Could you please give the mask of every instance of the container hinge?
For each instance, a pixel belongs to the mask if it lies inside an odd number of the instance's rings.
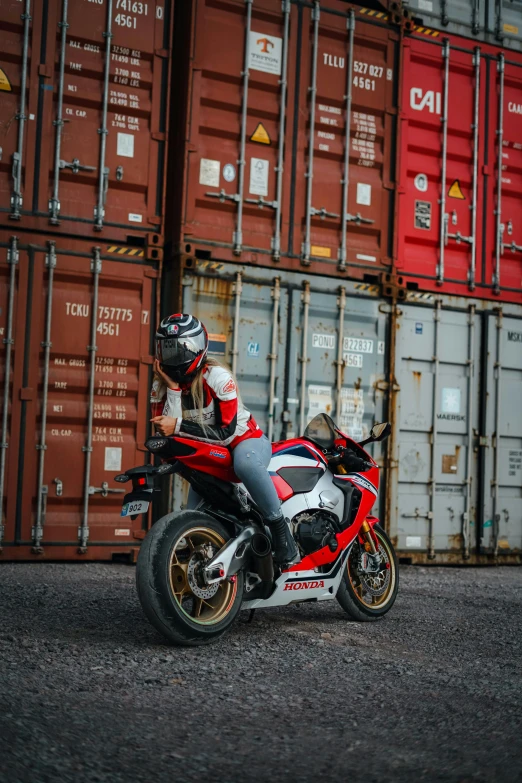
[[[7,252],[7,263],[10,265],[14,265],[18,264],[19,260],[19,251],[16,244],[12,244]],[[17,239],[14,236],[13,239]]]
[[[101,487],[97,487],[89,486],[88,491],[89,495],[100,494],[104,497],[106,497],[110,494],[124,494],[126,490],[120,489],[110,488],[108,482],[102,482]]]
[[[433,512],[431,511],[425,512],[421,512],[419,508],[415,508],[414,513],[402,513],[401,515],[403,518],[426,519],[430,520],[433,519]]]
[[[277,210],[278,205],[278,201],[265,201],[261,195],[258,199],[245,199],[245,203],[255,204],[261,209],[266,206],[266,207],[270,207]]]
[[[328,212],[324,207],[320,209],[316,209],[312,206],[310,209],[310,214],[314,216],[319,216],[323,221],[327,217],[336,219],[340,217],[339,213]]]
[[[489,436],[480,436],[479,441],[479,446],[487,448],[491,447],[490,446],[490,440]]]
[[[19,211],[23,204],[23,199],[21,193],[17,190],[11,195],[11,208],[12,210],[11,219],[20,219]],[[20,155],[18,152],[14,152],[12,156],[12,177],[15,183],[15,187],[19,187],[20,175]],[[18,119],[22,118],[17,115]]]
[[[522,252],[522,245],[517,245],[514,241],[509,244],[505,244],[505,242],[502,246],[503,250],[508,250],[512,252],[513,253],[518,252]]]
[[[71,163],[63,160],[59,160],[59,165],[60,169],[71,169],[72,173],[77,174],[81,171],[96,171],[96,167],[82,164],[79,159],[73,159]]]
[[[208,192],[204,195],[217,198],[222,202],[228,200],[236,202],[239,202],[240,198],[238,194],[227,194],[223,188],[220,192]]]
[[[91,267],[90,271],[94,274],[96,272],[97,274],[101,274],[102,268],[102,263],[101,259],[97,256],[98,257],[94,257],[91,261]]]
[[[373,224],[375,221],[371,219],[362,217],[359,212],[355,215],[349,214],[346,215],[346,222],[353,222],[357,224]]]
[[[105,205],[109,184],[109,177],[110,169],[107,167],[103,167],[102,192],[102,206],[99,210],[98,205],[95,206],[94,211],[94,217],[96,221],[100,221],[104,219],[105,215],[105,209],[102,207]]]

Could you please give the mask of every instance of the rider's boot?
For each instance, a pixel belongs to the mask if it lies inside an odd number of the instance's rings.
[[[292,535],[288,524],[285,518],[282,516],[275,520],[266,522],[272,534],[274,554],[274,561],[280,565],[290,565],[299,561],[300,557],[296,543]]]

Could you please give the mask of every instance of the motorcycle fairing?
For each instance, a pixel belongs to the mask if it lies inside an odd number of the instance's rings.
[[[326,573],[318,573],[317,568],[304,570],[303,565],[306,558],[298,564],[300,570],[283,572],[276,581],[274,591],[268,599],[256,599],[243,602],[242,609],[252,609],[287,605],[291,603],[309,600],[323,601],[335,598],[344,572],[344,568],[351,549],[351,543],[347,548],[338,552],[330,570]]]

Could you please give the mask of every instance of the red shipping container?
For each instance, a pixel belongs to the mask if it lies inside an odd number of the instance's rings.
[[[148,460],[143,444],[149,432],[148,404],[152,364],[151,333],[155,323],[157,269],[143,257],[144,251],[131,250],[135,255],[111,253],[111,247],[81,240],[50,241],[48,236],[10,234],[0,230],[0,333],[4,335],[0,382],[2,389],[2,443],[8,446],[0,451],[0,559],[110,559],[115,555],[134,556],[148,522],[145,517],[120,519],[122,496],[113,480],[124,468]]]
[[[522,55],[460,38],[427,31],[417,33],[404,42],[404,64],[401,91],[402,110],[400,127],[401,145],[399,162],[400,182],[397,240],[398,270],[409,288],[517,302],[522,301]]]
[[[226,3],[204,0],[185,3],[177,10],[173,69],[189,87],[173,109],[179,118],[187,106],[186,124],[173,151],[172,181],[184,169],[184,186],[172,196],[173,239],[183,253],[200,257],[297,269],[308,266],[317,273],[333,275],[374,276],[391,265],[393,217],[397,69],[399,60],[399,31],[386,24],[384,12],[370,18],[361,10],[338,0],[311,3],[274,0],[230,0]]]
[[[135,236],[135,242],[146,244],[148,234],[162,232],[165,158],[170,67],[171,0],[100,0],[96,2],[55,0],[44,3],[27,0],[6,2],[0,7],[0,33],[3,41],[0,57],[0,221],[5,225],[16,220],[22,230],[91,236],[102,236],[116,242]]]

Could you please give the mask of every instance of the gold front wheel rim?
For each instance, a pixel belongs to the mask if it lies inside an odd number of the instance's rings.
[[[382,609],[389,601],[395,588],[396,576],[392,550],[389,543],[375,530],[379,543],[379,549],[382,559],[380,570],[371,575],[360,573],[359,566],[360,545],[356,544],[353,546],[347,562],[347,573],[354,594],[359,603],[368,609]]]
[[[233,606],[237,593],[237,579],[225,580],[214,585],[206,585],[201,578],[200,574],[203,567],[226,543],[223,537],[210,527],[193,527],[178,537],[172,548],[169,559],[169,576],[171,592],[179,609],[189,620],[198,625],[216,625],[225,618]]]

